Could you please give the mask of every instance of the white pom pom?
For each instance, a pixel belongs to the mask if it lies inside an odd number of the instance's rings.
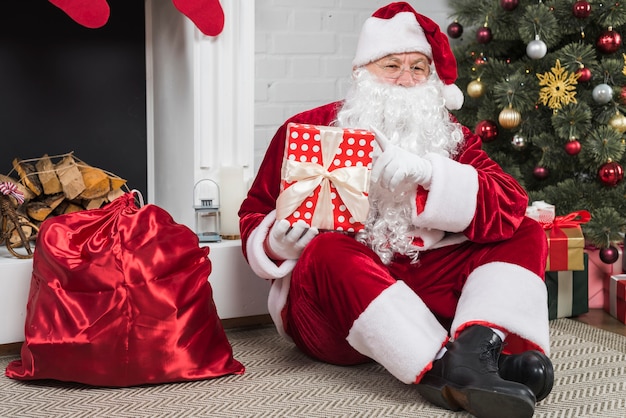
[[[463,104],[464,100],[464,96],[461,90],[454,84],[444,85],[443,91],[443,95],[445,102],[445,106],[450,110],[457,110],[461,108]]]

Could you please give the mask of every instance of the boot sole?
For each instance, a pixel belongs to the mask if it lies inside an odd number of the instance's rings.
[[[418,391],[422,397],[437,406],[454,411],[465,410],[475,416],[481,418],[528,418],[533,416],[535,404],[532,400],[508,395],[497,392],[469,386],[467,387],[461,387],[453,385],[448,382],[444,383],[425,382],[424,379],[417,386]]]

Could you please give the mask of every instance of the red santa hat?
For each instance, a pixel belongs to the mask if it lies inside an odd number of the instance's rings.
[[[443,94],[448,109],[460,109],[464,101],[463,93],[454,83],[457,77],[457,64],[449,44],[448,38],[434,21],[418,13],[407,2],[395,2],[381,8],[365,21],[360,36],[353,62],[354,67],[362,66],[393,53],[419,52],[429,57],[434,64],[437,74],[445,85]]]

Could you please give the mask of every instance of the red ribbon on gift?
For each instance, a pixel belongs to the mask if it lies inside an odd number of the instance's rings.
[[[556,216],[553,222],[546,223],[542,223],[544,230],[550,230],[550,271],[564,271],[569,270],[568,265],[568,236],[561,230],[564,228],[576,228],[583,224],[588,222],[591,218],[591,213],[585,210],[581,210],[562,216]]]

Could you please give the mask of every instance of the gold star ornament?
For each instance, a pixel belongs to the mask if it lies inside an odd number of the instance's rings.
[[[539,96],[539,100],[545,105],[554,110],[560,109],[564,106],[571,103],[578,103],[575,97],[577,81],[580,75],[574,72],[570,73],[561,67],[560,60],[556,59],[555,67],[552,67],[551,72],[547,72],[543,74],[536,74],[540,81],[539,85],[544,87],[540,88]]]

